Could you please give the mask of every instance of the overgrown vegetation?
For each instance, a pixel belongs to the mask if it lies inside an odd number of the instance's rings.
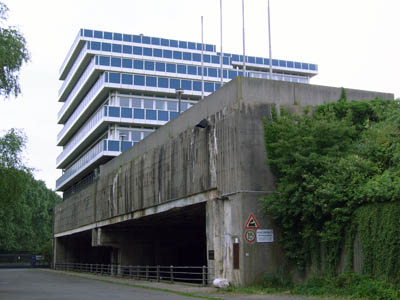
[[[43,181],[35,180],[32,174],[32,170],[25,166],[22,159],[22,155],[26,140],[25,135],[20,131],[11,129],[0,138],[0,253],[31,252],[50,255],[52,251],[52,210],[55,203],[59,202],[60,198],[57,194],[46,187]]]
[[[397,230],[399,223],[398,215],[400,194],[400,105],[395,101],[376,100],[370,101],[348,102],[343,99],[336,103],[332,103],[306,110],[302,116],[290,115],[282,111],[281,116],[273,115],[272,120],[265,123],[265,140],[268,158],[267,162],[277,179],[277,193],[263,198],[262,203],[266,213],[272,217],[282,230],[282,238],[280,242],[290,262],[303,271],[313,260],[328,277],[336,275],[340,257],[346,243],[351,246],[356,231],[360,232],[360,237],[365,260],[364,273],[374,278],[381,278],[396,282],[400,281],[400,236]],[[374,203],[392,204],[387,208],[378,208]],[[367,241],[371,234],[375,235],[373,240]],[[348,256],[350,268],[352,255]]]

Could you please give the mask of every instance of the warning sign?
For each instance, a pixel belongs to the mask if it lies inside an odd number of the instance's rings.
[[[253,214],[250,214],[250,215],[245,225],[245,229],[259,229],[260,227],[256,219]]]
[[[256,239],[256,232],[252,230],[246,230],[245,233],[245,238],[247,242],[251,243],[255,241]]]

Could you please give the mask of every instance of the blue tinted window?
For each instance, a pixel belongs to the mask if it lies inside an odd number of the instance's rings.
[[[207,44],[205,46],[205,50],[208,51],[214,51],[214,49],[213,45]]]
[[[85,29],[84,32],[84,36],[87,37],[93,37],[93,32],[94,31]]]
[[[192,42],[188,42],[188,48],[191,49],[196,49],[196,44]]]
[[[215,83],[215,90],[219,89],[221,86],[221,84],[219,83]]]
[[[169,46],[169,40],[167,39],[163,39],[162,37],[161,41],[161,45],[164,46]]]
[[[207,92],[214,92],[214,84],[210,82],[205,82],[204,85],[204,90]]]
[[[167,88],[168,88],[168,78],[164,78],[160,77],[159,79],[158,77],[158,87]]]
[[[235,71],[229,70],[228,74],[229,72],[229,78],[232,79],[236,77],[237,75],[237,71]]]
[[[153,38],[155,37],[151,38],[151,44],[154,45],[160,45],[160,38]]]
[[[123,53],[130,54],[132,54],[132,46],[127,45],[123,45]]]
[[[132,142],[128,141],[122,141],[121,144],[121,152],[123,152],[127,150],[132,147],[133,143],[132,145]]]
[[[180,113],[171,111],[169,112],[170,114],[170,118],[171,120],[179,115],[179,114]]]
[[[207,54],[203,55],[203,59],[205,63],[206,62],[210,63],[211,56]]]
[[[143,69],[143,61],[139,60],[134,60],[134,68],[137,69]]]
[[[198,67],[198,75],[202,75],[202,68],[200,67]],[[207,76],[207,68],[204,68],[204,76]]]
[[[111,59],[111,66],[116,67],[121,67],[121,58],[117,58],[113,57]]]
[[[118,107],[114,107],[110,106],[109,109],[109,116],[112,117],[120,117],[120,108]]]
[[[154,70],[154,62],[150,61],[145,61],[145,70]]]
[[[104,39],[107,39],[112,40],[112,33],[110,32],[104,32]]]
[[[111,73],[110,71],[109,76],[109,82],[112,83],[120,83],[120,75],[122,74],[118,73]]]
[[[301,69],[301,63],[299,62],[295,62],[295,68],[297,68]]]
[[[167,72],[176,73],[176,65],[174,64],[167,64]]]
[[[186,50],[187,46],[187,42],[183,41],[179,41],[179,48],[185,48]]]
[[[133,83],[133,75],[127,74],[122,74],[122,83],[125,84],[132,85]]]
[[[181,88],[185,90],[192,90],[191,83],[191,81],[189,80],[181,80]]]
[[[239,55],[233,54],[232,55],[232,61],[239,61]]]
[[[108,150],[111,151],[119,151],[119,143],[120,145],[119,141],[113,141],[109,140],[108,143]]]
[[[286,67],[286,61],[282,60],[279,60],[279,66],[282,67]]]
[[[123,34],[123,41],[130,42],[132,41],[132,36],[127,34]]]
[[[99,57],[97,56],[95,56],[95,64],[98,65],[99,63]]]
[[[193,61],[201,62],[201,54],[195,53],[193,53]]]
[[[219,64],[220,62],[220,57],[218,56],[214,55],[210,58],[212,58],[212,63]]]
[[[173,58],[176,59],[182,59],[182,52],[180,51],[173,51]]]
[[[109,75],[108,72],[103,73],[105,74],[105,82],[109,82],[109,77],[108,79]]]
[[[184,74],[186,74],[186,66],[184,65],[179,65],[178,63],[177,68],[177,73]]]
[[[97,38],[103,38],[103,32],[101,31],[94,31],[94,37]]]
[[[174,40],[170,40],[170,47],[178,47],[178,41]]]
[[[156,87],[157,85],[157,78],[155,77],[150,76],[146,76],[146,86]]]
[[[226,65],[231,65],[230,61],[230,57],[223,57],[223,64]]]
[[[175,89],[181,88],[180,87],[180,80],[178,79],[170,79],[170,88]]]
[[[134,83],[135,85],[139,85],[144,86],[145,84],[145,77],[140,75],[135,75],[134,79]]]
[[[289,68],[293,68],[294,67],[294,63],[291,61],[287,61],[287,67]]]
[[[256,64],[263,64],[263,58],[257,57],[256,58]]]
[[[112,52],[114,52],[121,53],[122,51],[122,46],[119,44],[112,44]]]
[[[248,57],[247,58],[249,63],[255,63],[255,57],[250,56]]]
[[[316,65],[315,64],[311,64],[309,65],[310,69],[311,70],[316,71]]]
[[[114,33],[114,38],[113,36],[114,40],[122,41],[122,34],[118,33]]]
[[[156,120],[156,110],[146,109],[146,119],[149,120]]]
[[[187,69],[187,73],[191,75],[197,75],[197,67],[193,66],[188,66]]]
[[[308,70],[309,68],[308,69],[308,64],[306,63],[302,63],[302,69],[304,69]]]
[[[201,43],[197,43],[196,46],[197,51],[198,50],[202,50],[202,44]]]
[[[127,68],[132,68],[132,60],[130,59],[122,59],[122,67]]]
[[[264,59],[264,64],[267,65],[269,65],[269,59],[267,58]]]
[[[217,74],[217,69],[213,68],[208,68],[208,76],[215,77],[219,76]]]
[[[102,43],[102,51],[106,51],[110,52],[111,50],[111,44],[109,43]]]
[[[197,91],[201,91],[202,90],[201,87],[201,82],[199,81],[193,81],[193,90]]]
[[[133,35],[133,42],[136,43],[141,43],[141,36]]]
[[[148,56],[152,56],[152,48],[150,48],[144,47],[143,50],[143,55]]]
[[[167,109],[171,111],[172,109],[172,111],[176,111],[178,110],[177,106],[178,102],[174,101],[167,101]]]
[[[163,57],[166,58],[172,58],[172,51],[170,50],[163,50]]]
[[[279,64],[278,65],[278,60],[274,59],[272,59],[272,65],[274,66],[278,66]]]
[[[238,76],[243,76],[243,71],[238,71]]]
[[[160,49],[153,49],[153,55],[156,57],[162,57],[162,50]]]
[[[165,71],[165,63],[156,62],[156,71],[166,72]]]
[[[91,49],[94,50],[100,50],[101,46],[100,42],[91,42]]]
[[[190,62],[191,58],[191,53],[185,52],[183,52],[183,59],[185,60],[189,60]]]
[[[242,62],[243,62],[243,55],[240,55],[239,57],[239,61]]]
[[[158,113],[158,120],[163,121],[168,121],[168,111],[163,111],[159,110]]]
[[[134,46],[133,49],[133,54],[138,55],[142,55],[142,47],[138,47]]]
[[[223,78],[227,78],[227,74],[228,76],[227,71],[227,70],[223,70]],[[221,71],[222,70],[218,69],[218,76],[216,77],[220,78],[221,76]]]
[[[142,43],[145,44],[150,44],[150,37],[146,36],[142,36]]]
[[[110,57],[100,56],[100,65],[109,66],[110,64]]]
[[[144,109],[139,109],[135,108],[134,111],[134,118],[139,119],[144,119]]]

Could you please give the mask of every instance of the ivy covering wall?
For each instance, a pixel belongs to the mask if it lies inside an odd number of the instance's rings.
[[[289,261],[303,271],[311,262],[312,257],[323,264],[322,269],[329,273],[335,273],[347,240],[351,244],[355,229],[359,231],[364,260],[364,272],[374,276],[385,276],[397,281],[400,277],[397,265],[390,262],[397,258],[400,244],[394,228],[399,228],[399,218],[394,215],[398,211],[400,196],[400,104],[392,100],[383,100],[348,102],[344,98],[337,102],[306,109],[303,115],[291,115],[282,110],[280,116],[273,114],[272,119],[265,122],[265,144],[267,152],[267,163],[276,177],[278,193],[266,196],[261,201],[266,214],[270,215],[282,231],[281,244]],[[322,248],[324,255],[324,260],[319,259]],[[380,207],[372,205],[377,203],[386,203]]]

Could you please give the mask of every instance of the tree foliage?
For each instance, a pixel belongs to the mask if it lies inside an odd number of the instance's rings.
[[[29,62],[30,56],[26,46],[26,41],[23,35],[16,27],[10,26],[5,26],[0,22],[0,95],[8,97],[12,94],[16,96],[20,93],[19,76],[19,72],[23,62]],[[8,7],[3,3],[0,2],[0,18],[3,22],[7,20]]]
[[[359,207],[371,203],[397,201],[400,197],[400,118],[400,107],[397,102],[380,100],[352,102],[343,101],[322,105],[299,116],[290,115],[284,112],[279,118],[275,113],[271,121],[265,123],[265,141],[267,153],[267,162],[277,179],[277,193],[263,198],[262,203],[266,213],[272,216],[282,230],[282,238],[281,243],[289,259],[303,269],[310,261],[312,255],[318,255],[323,246],[326,264],[330,271],[334,272],[338,263],[348,229],[351,225],[354,211]]]
[[[46,188],[44,182],[35,180],[30,169],[25,166],[22,159],[22,154],[26,141],[25,135],[19,130],[11,129],[0,138],[0,252],[48,252],[51,247],[52,229],[52,209],[55,203],[60,202],[60,197],[54,192]]]

